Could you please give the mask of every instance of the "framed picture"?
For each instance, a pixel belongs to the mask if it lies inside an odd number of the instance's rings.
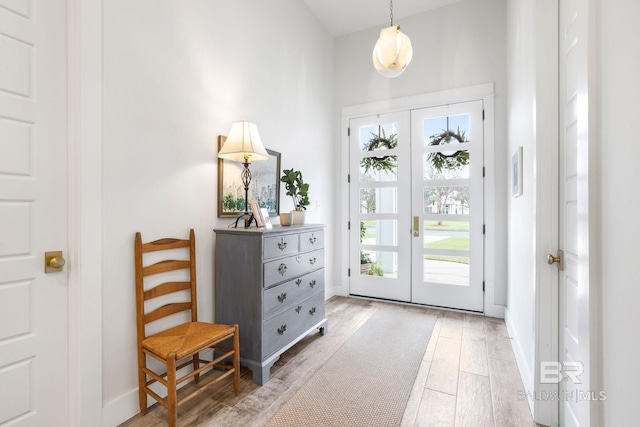
[[[250,163],[249,168],[252,177],[249,188],[249,200],[256,199],[260,208],[265,208],[275,216],[279,211],[280,169],[281,153],[267,149],[269,160]],[[244,167],[242,163],[218,158],[218,217],[236,217],[245,210],[245,190],[240,176]],[[218,151],[222,146],[227,137],[220,135],[218,139]]]
[[[261,212],[264,223],[264,226],[268,229],[272,229],[273,226],[272,225],[268,211],[266,208],[260,208]]]
[[[523,194],[523,169],[522,165],[523,149],[520,145],[512,157],[512,195],[517,198]]]
[[[263,227],[264,225],[264,220],[262,216],[261,208],[260,208],[257,200],[253,199],[250,202],[251,211],[255,219],[256,223],[258,227]]]

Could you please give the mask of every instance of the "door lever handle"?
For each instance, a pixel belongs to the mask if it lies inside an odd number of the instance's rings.
[[[420,235],[420,228],[419,226],[420,220],[419,216],[414,216],[413,219],[413,236],[415,237],[419,237]]]

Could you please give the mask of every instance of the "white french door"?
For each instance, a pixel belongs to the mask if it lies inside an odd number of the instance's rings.
[[[483,138],[482,101],[477,101],[373,116],[350,119],[350,294],[477,311],[483,311]]]
[[[483,256],[484,249],[483,226],[483,134],[482,101],[476,101],[415,110],[411,114],[412,136],[412,215],[413,219],[412,244],[412,301],[417,303],[476,311],[483,311]]]
[[[351,277],[350,294],[402,301],[411,301],[410,275],[411,262],[410,255],[410,145],[409,113],[403,112],[355,119],[350,120],[350,180],[351,184],[350,207],[350,265]]]

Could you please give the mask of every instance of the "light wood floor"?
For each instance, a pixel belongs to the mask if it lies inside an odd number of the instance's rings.
[[[251,372],[244,367],[241,378],[241,392],[238,397],[233,394],[232,386],[224,381],[180,405],[178,412],[179,425],[186,426],[262,427],[312,374],[365,322],[380,308],[406,310],[438,318],[403,418],[402,426],[459,426],[535,427],[526,401],[518,398],[524,392],[505,325],[502,320],[430,308],[342,297],[334,297],[327,301],[326,309],[329,322],[329,333],[324,336],[312,334],[283,354],[272,370],[272,379],[262,387],[253,383]],[[157,404],[148,410],[145,416],[137,415],[121,425],[127,427],[166,426],[166,409]],[[200,384],[207,384],[205,375]]]

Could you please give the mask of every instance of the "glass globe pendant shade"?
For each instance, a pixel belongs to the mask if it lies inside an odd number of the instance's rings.
[[[410,38],[400,31],[400,26],[391,26],[382,29],[379,37],[374,47],[372,56],[375,69],[384,77],[393,78],[402,74],[411,61],[413,53]]]

